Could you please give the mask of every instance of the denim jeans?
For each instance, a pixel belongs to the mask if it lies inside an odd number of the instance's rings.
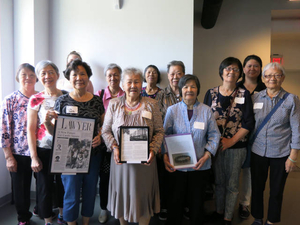
[[[246,148],[238,148],[234,149],[226,149],[225,151],[217,153],[215,161],[213,165],[215,176],[215,182],[216,188],[215,186],[216,202],[216,208],[218,212],[224,212],[224,218],[228,219],[232,219],[234,211],[235,206],[238,196],[239,177],[241,169],[246,157]]]

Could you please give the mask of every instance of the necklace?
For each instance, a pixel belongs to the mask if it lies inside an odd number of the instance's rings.
[[[140,102],[139,102],[134,106],[129,106],[127,102],[125,100],[125,109],[128,114],[128,115],[132,114],[132,112],[137,110],[141,105],[140,106]]]

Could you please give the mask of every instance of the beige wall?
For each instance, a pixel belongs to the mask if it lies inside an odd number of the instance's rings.
[[[245,0],[236,1],[232,0],[228,0],[224,1],[216,24],[214,28],[207,30],[201,27],[198,22],[201,18],[195,18],[194,39],[194,74],[197,75],[201,83],[201,90],[199,100],[202,101],[205,94],[208,89],[220,84],[221,82],[218,71],[219,66],[222,60],[230,56],[236,57],[243,61],[246,56],[250,54],[255,54],[261,57],[264,65],[269,62],[270,56],[271,15],[270,4],[271,0],[260,1],[256,0],[249,1]],[[200,0],[198,4],[203,4]]]

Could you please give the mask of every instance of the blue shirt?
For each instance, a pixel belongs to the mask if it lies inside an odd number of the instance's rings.
[[[290,94],[272,116],[270,119],[260,132],[257,137],[254,141],[252,148],[252,152],[258,155],[271,158],[279,158],[284,157],[290,154],[290,149],[300,149],[300,102],[298,97],[292,94]],[[271,99],[267,94],[266,89],[258,93],[253,95],[253,100],[255,119],[256,120],[255,127],[253,133],[255,133],[257,129],[265,118],[276,104],[282,98],[286,92],[283,88],[276,96]]]
[[[216,154],[219,143],[220,137],[221,136],[215,119],[212,112],[211,108],[197,101],[196,102],[193,107],[193,114],[191,119],[189,120],[188,116],[188,112],[187,105],[182,101],[178,103],[169,107],[166,114],[164,122],[165,135],[178,134],[191,133],[193,140],[197,158],[197,162],[204,155],[206,149],[213,155]],[[211,165],[211,160],[210,157],[200,169],[201,170],[205,170],[210,169]],[[204,123],[204,129],[198,129],[194,127],[195,122],[200,122]],[[192,167],[191,169],[186,169],[189,171],[193,171]],[[180,171],[186,171],[185,169]]]

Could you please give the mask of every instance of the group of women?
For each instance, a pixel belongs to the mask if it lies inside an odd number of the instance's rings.
[[[64,75],[73,88],[68,88],[69,94],[55,87],[59,76],[58,68],[51,61],[40,61],[35,68],[28,64],[21,64],[16,77],[21,89],[4,98],[2,109],[2,147],[4,151],[8,169],[11,173],[19,224],[24,225],[29,224],[31,214],[29,210],[30,202],[29,196],[32,170],[36,173],[39,215],[44,219],[46,224],[52,224],[52,196],[53,180],[55,179],[57,201],[60,210],[58,222],[64,224],[75,225],[78,219],[80,199],[82,195],[82,207],[81,212],[83,224],[87,225],[93,213],[98,178],[100,174],[100,202],[101,212],[98,219],[102,223],[107,221],[108,211],[124,225],[132,222],[147,225],[154,213],[160,213],[160,218],[171,224],[180,225],[185,209],[189,210],[190,224],[204,224],[204,204],[206,185],[209,181],[211,166],[214,170],[216,207],[213,218],[222,220],[224,224],[231,224],[239,192],[239,177],[242,170],[243,181],[240,190],[240,201],[239,214],[243,219],[249,216],[249,206],[251,197],[251,213],[255,219],[253,225],[263,224],[263,194],[270,167],[270,194],[268,215],[265,224],[279,223],[284,187],[288,173],[294,169],[300,144],[300,103],[298,97],[285,91],[281,86],[285,76],[284,68],[280,64],[270,63],[262,71],[262,61],[257,55],[250,55],[245,60],[243,66],[237,58],[229,57],[222,61],[219,68],[219,74],[222,84],[207,91],[203,104],[197,98],[200,92],[200,81],[195,75],[185,75],[185,67],[181,61],[171,61],[167,68],[169,85],[163,90],[157,86],[161,78],[158,68],[152,64],[145,68],[144,75],[137,68],[127,68],[123,70],[116,64],[109,64],[104,71],[108,87],[93,94],[88,91],[92,70],[81,58],[68,61]],[[54,124],[58,114],[96,118],[96,125],[92,146],[90,170],[87,174],[53,176],[48,174],[48,169]],[[146,163],[136,164],[120,163],[120,126],[149,126],[149,156]],[[197,162],[193,168],[176,169],[170,162],[167,150],[162,145],[164,135],[191,133],[196,152]],[[38,79],[46,89],[38,93],[33,88]],[[143,80],[148,84],[142,89]]]

